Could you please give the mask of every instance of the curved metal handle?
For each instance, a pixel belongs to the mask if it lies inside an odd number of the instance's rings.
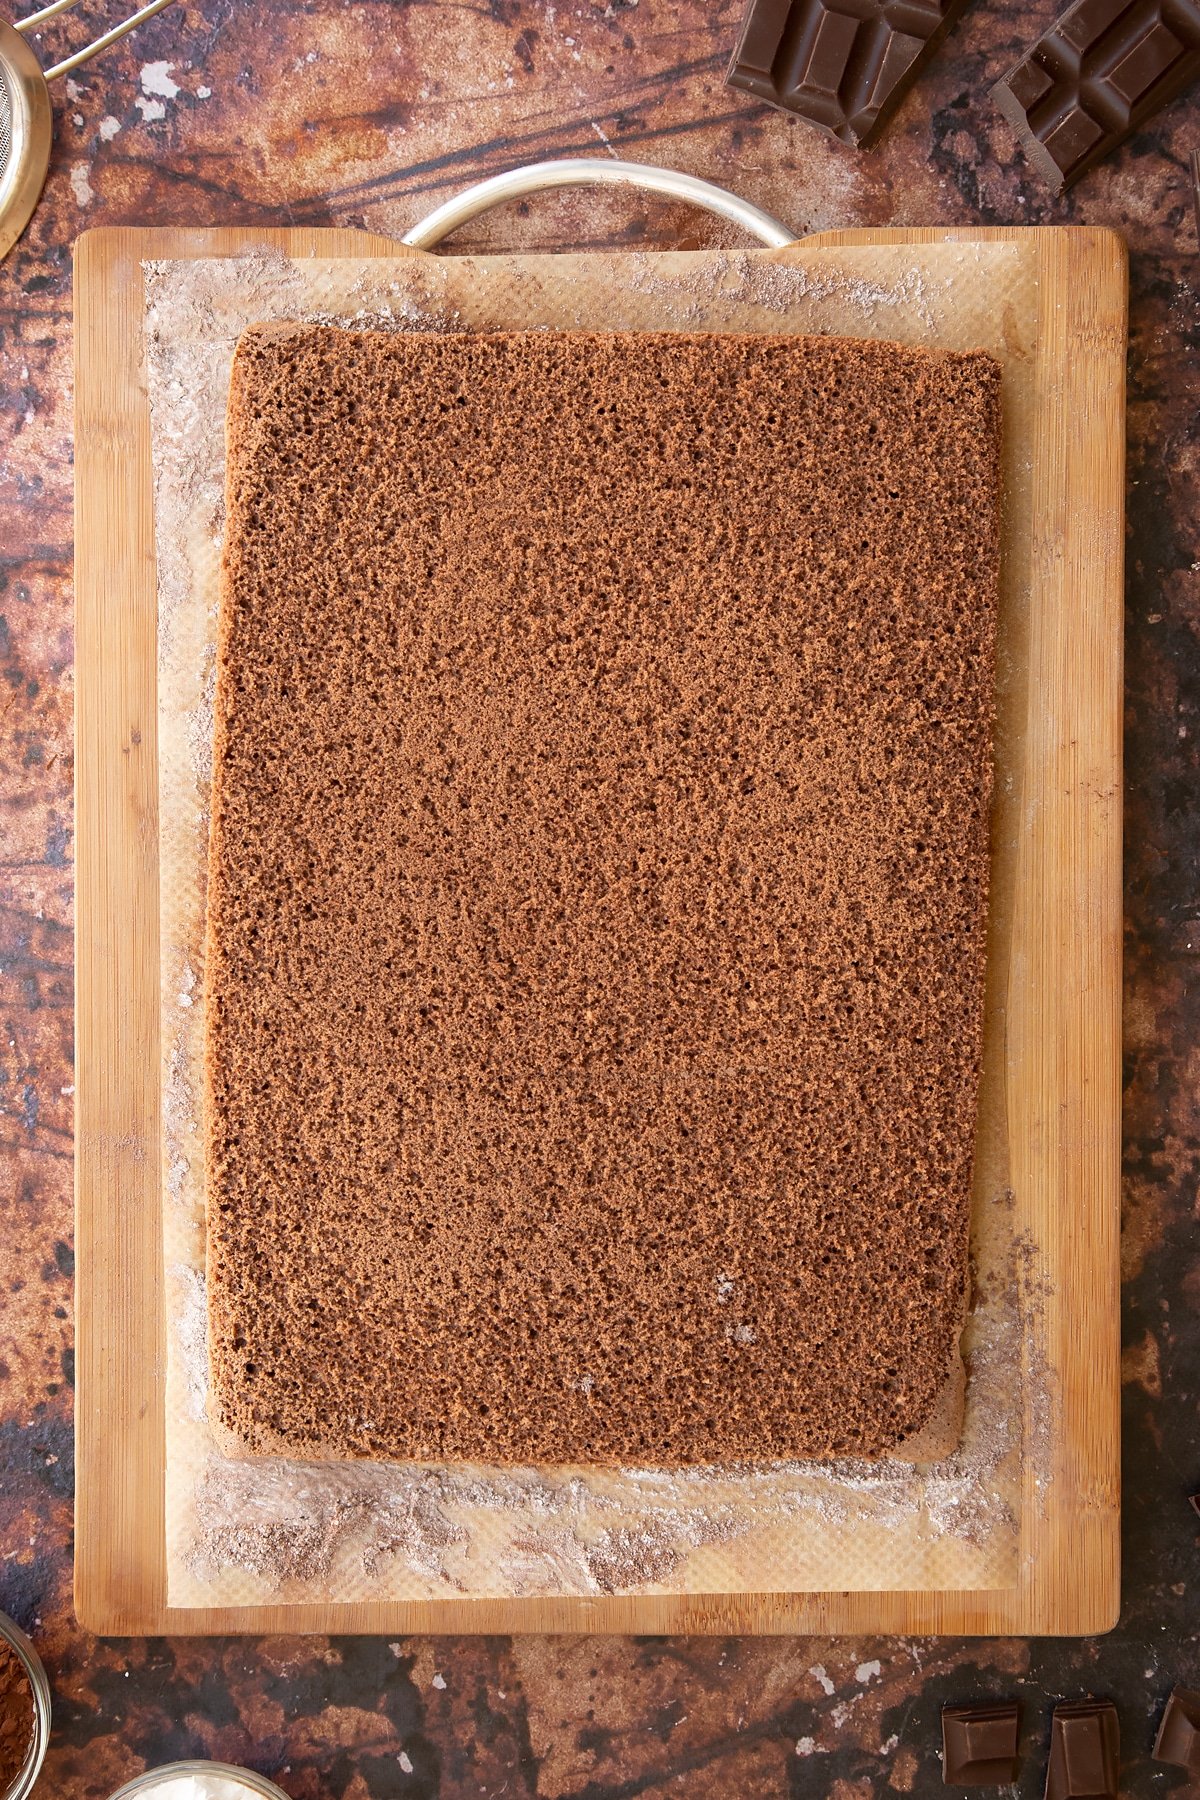
[[[545,189],[581,185],[629,186],[692,202],[739,225],[769,247],[780,248],[797,241],[796,234],[768,214],[717,185],[671,169],[604,158],[571,158],[528,165],[485,179],[442,204],[401,238],[404,245],[430,250],[459,225],[502,202]]]

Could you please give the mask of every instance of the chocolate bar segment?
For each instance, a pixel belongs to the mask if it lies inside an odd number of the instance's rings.
[[[991,93],[995,103],[1013,127],[1028,158],[1045,181],[1056,191],[1064,190],[1200,76],[1200,9],[1195,0],[1075,0]]]
[[[1169,1696],[1152,1753],[1153,1760],[1178,1766],[1195,1776],[1200,1776],[1200,1692],[1178,1688]]]
[[[1119,1726],[1115,1708],[1110,1701],[1090,1701],[1062,1704],[1055,1708],[1052,1725],[1051,1748],[1044,1800],[1117,1800],[1119,1771]]]
[[[1019,1709],[1015,1701],[969,1705],[945,1705],[942,1712],[943,1756],[943,1777],[945,1785],[956,1786],[1005,1785],[1015,1781],[1018,1770]]]
[[[920,66],[967,4],[962,0],[837,0],[751,0],[725,82],[804,118],[847,143],[860,147],[868,143],[911,86]]]

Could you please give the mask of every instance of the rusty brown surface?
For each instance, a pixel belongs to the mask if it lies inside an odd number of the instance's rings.
[[[721,86],[739,7],[660,0],[519,0],[180,4],[56,93],[56,151],[44,201],[26,237],[0,270],[0,657],[0,1170],[0,1603],[36,1635],[56,1686],[56,1729],[42,1794],[100,1797],[148,1763],[206,1753],[261,1767],[297,1798],[381,1796],[822,1796],[837,1800],[940,1791],[935,1719],[942,1699],[1014,1693],[1025,1701],[1024,1794],[1040,1793],[1050,1703],[1058,1694],[1111,1693],[1121,1705],[1129,1794],[1165,1791],[1173,1778],[1150,1772],[1151,1717],[1174,1681],[1200,1685],[1194,1618],[1200,1543],[1184,1495],[1200,1478],[1200,1253],[1196,1230],[1200,1168],[1200,567],[1197,424],[1200,269],[1186,163],[1200,136],[1197,99],[1184,100],[1060,202],[1036,185],[985,95],[1049,15],[1045,7],[975,4],[874,151],[858,154]],[[674,165],[727,184],[802,231],[855,223],[1096,222],[1121,229],[1132,250],[1127,728],[1126,1599],[1119,1631],[1095,1643],[527,1640],[94,1642],[71,1616],[72,1215],[71,444],[70,243],[80,228],[101,223],[341,223],[400,233],[443,196],[483,174],[538,157],[611,152]],[[505,209],[459,235],[458,248],[697,245],[719,229],[672,205],[570,194]],[[44,61],[83,41],[87,23],[70,16],[46,33]]]

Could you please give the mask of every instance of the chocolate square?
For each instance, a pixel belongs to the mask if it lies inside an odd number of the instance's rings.
[[[1192,6],[1175,7],[1170,0],[1075,0],[1027,51],[1015,68],[992,91],[993,100],[1012,126],[1032,165],[1057,192],[1068,187],[1200,76],[1200,17]]]
[[[849,144],[862,147],[872,141],[911,86],[918,73],[966,5],[964,0],[821,0],[750,0],[735,53],[726,75],[726,84],[794,113]]]
[[[1044,1800],[1117,1800],[1119,1767],[1119,1728],[1116,1710],[1111,1701],[1091,1701],[1059,1704],[1053,1715],[1050,1759]]]
[[[958,1786],[1004,1785],[1015,1780],[1018,1767],[1019,1709],[1016,1702],[946,1705],[942,1712],[943,1754],[943,1778],[946,1785]]]
[[[1183,1768],[1193,1775],[1200,1775],[1200,1692],[1177,1688],[1172,1693],[1166,1705],[1152,1754],[1154,1760]]]

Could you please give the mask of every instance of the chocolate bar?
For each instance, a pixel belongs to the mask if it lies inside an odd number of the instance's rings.
[[[1119,1726],[1115,1708],[1110,1701],[1090,1701],[1060,1704],[1053,1713],[1050,1758],[1044,1800],[1117,1800],[1119,1768]]]
[[[1015,1701],[966,1705],[945,1705],[942,1712],[943,1756],[943,1778],[946,1785],[971,1786],[1011,1784],[1016,1779],[1018,1768],[1019,1709]]]
[[[1152,1752],[1153,1760],[1178,1766],[1195,1776],[1200,1775],[1200,1692],[1176,1688],[1167,1703]]]
[[[1200,76],[1200,14],[1189,0],[1075,0],[991,93],[995,103],[1013,127],[1031,164],[1055,191],[1064,190]]]
[[[870,141],[913,83],[920,66],[965,7],[966,0],[884,0],[883,5],[863,5],[856,0],[751,0],[725,83],[799,115],[848,144],[862,146]]]

